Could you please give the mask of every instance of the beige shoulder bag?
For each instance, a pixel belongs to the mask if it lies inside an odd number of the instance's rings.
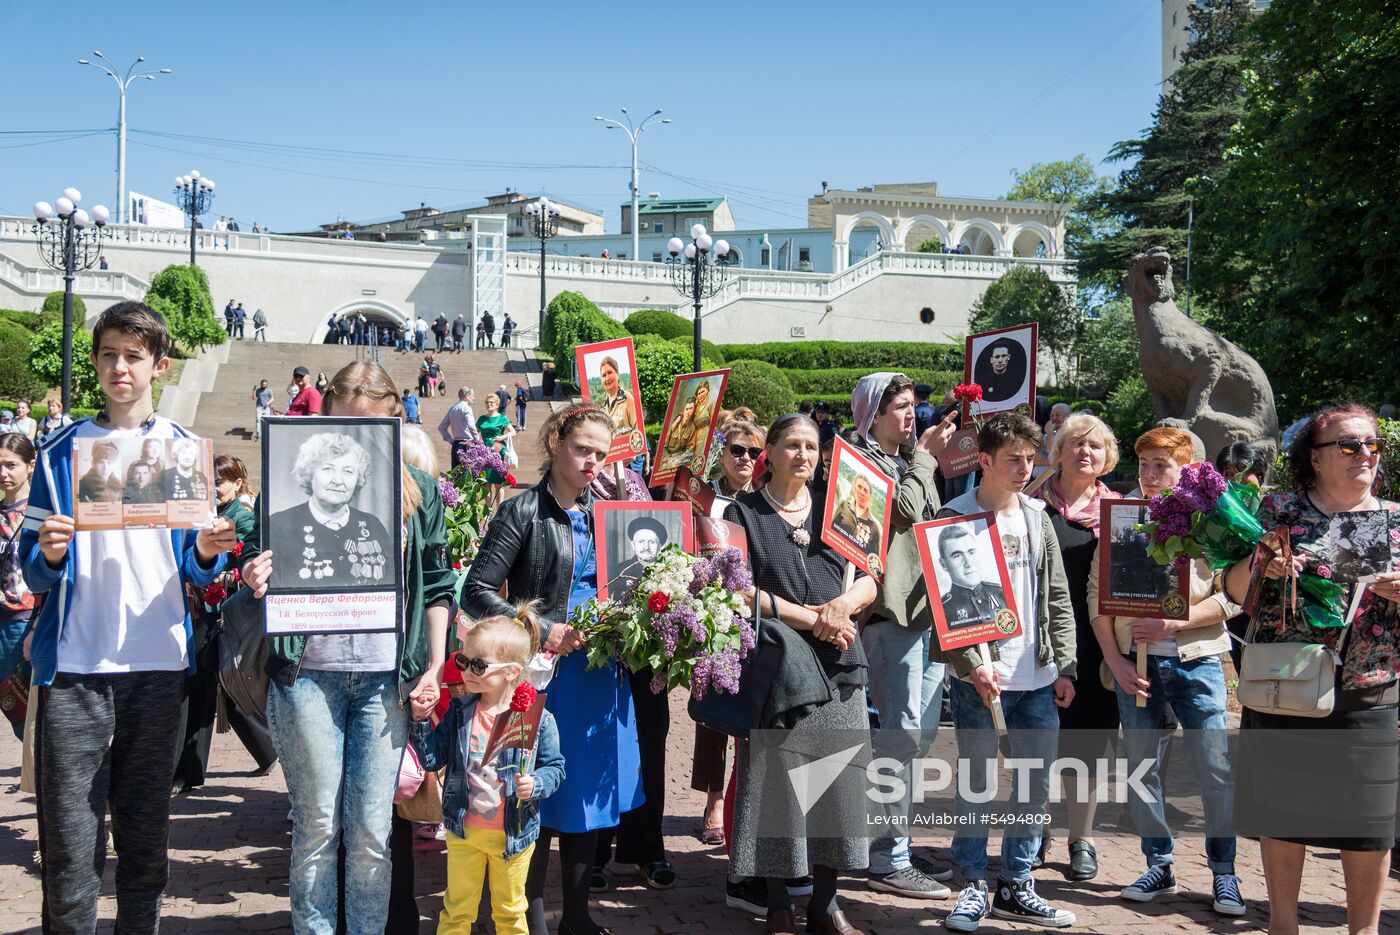
[[[1281,558],[1291,571],[1291,551],[1287,529],[1283,528],[1263,538],[1255,552],[1255,571],[1243,608],[1252,617],[1244,641],[1237,693],[1241,705],[1259,713],[1315,718],[1327,717],[1334,710],[1336,671],[1340,659],[1327,645],[1316,643],[1253,643],[1264,566],[1274,558]],[[1296,613],[1296,577],[1291,573],[1281,580],[1281,614],[1286,623],[1290,609]],[[1344,626],[1338,645],[1343,647],[1347,631]]]

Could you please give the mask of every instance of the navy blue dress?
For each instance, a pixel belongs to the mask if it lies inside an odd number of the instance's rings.
[[[622,813],[644,804],[637,734],[630,688],[626,674],[615,661],[606,667],[588,671],[586,654],[581,648],[561,658],[547,691],[546,709],[553,714],[558,728],[561,753],[565,761],[565,779],[556,792],[540,804],[541,825],[558,832],[579,833],[616,826]],[[569,613],[596,594],[597,565],[585,513],[580,509],[567,510],[573,531],[575,584],[569,598]]]

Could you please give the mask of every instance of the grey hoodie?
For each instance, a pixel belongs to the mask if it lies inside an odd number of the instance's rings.
[[[1034,632],[1026,635],[1034,640],[1037,666],[1044,667],[1054,664],[1062,676],[1076,678],[1076,640],[1075,619],[1059,544],[1043,502],[1019,494],[1036,573],[1032,578],[1032,602],[1035,606]],[[980,654],[974,646],[945,653],[935,647],[931,649],[932,658],[951,664],[960,678],[966,678],[981,662]],[[938,514],[939,518],[974,514],[986,511],[976,500],[976,488],[949,502]],[[989,647],[993,659],[999,658],[999,645],[993,641]]]

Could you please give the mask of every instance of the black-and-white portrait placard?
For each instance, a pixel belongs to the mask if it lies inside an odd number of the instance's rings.
[[[1140,527],[1150,520],[1149,499],[1103,499],[1100,505],[1100,538],[1096,559],[1099,564],[1099,610],[1106,615],[1112,615],[1184,620],[1189,618],[1189,569],[1161,565],[1149,554],[1150,538]]]
[[[1033,414],[1036,383],[1036,364],[1038,323],[1032,322],[1023,325],[970,335],[965,340],[965,381],[982,387],[982,401],[966,405],[970,413],[982,417],[1023,408],[1026,414]]]
[[[1391,570],[1391,553],[1388,523],[1388,515],[1384,510],[1341,512],[1332,515],[1329,525],[1329,536],[1331,556],[1331,575],[1334,580],[1351,583],[1363,577]]]
[[[595,509],[599,597],[607,599],[609,583],[616,586],[626,581],[639,579],[646,566],[654,562],[663,547],[673,544],[680,545],[685,552],[694,554],[694,524],[693,511],[689,503],[673,501],[608,501],[596,500]]]
[[[269,635],[397,631],[402,617],[402,558],[400,420],[384,418],[276,417],[263,420],[262,547],[274,553],[269,589],[264,601],[266,629]]]
[[[913,527],[931,600],[936,638],[944,651],[1007,638],[1021,632],[1021,623],[1015,602],[1007,561],[994,513],[985,512],[930,521]]]

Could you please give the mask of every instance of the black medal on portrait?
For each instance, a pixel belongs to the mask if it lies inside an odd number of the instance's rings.
[[[397,631],[402,617],[403,525],[399,419],[384,418],[316,417],[276,417],[264,419],[262,496],[260,502],[261,546],[275,553],[265,604],[265,627],[269,635]]]

